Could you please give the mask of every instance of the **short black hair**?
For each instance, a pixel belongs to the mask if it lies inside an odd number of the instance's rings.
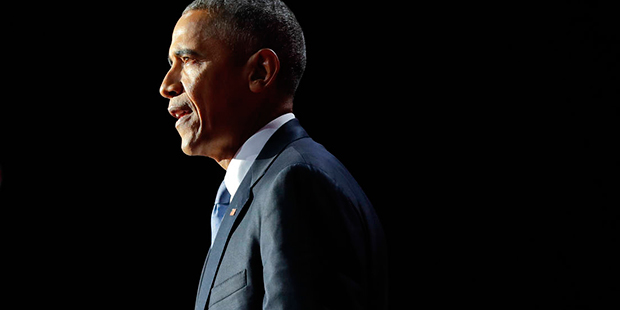
[[[213,17],[210,30],[215,32],[219,39],[223,40],[236,52],[240,52],[245,59],[263,48],[270,48],[277,54],[280,61],[279,84],[282,90],[289,95],[294,95],[306,67],[306,53],[305,40],[301,27],[292,11],[281,0],[195,0],[185,8],[183,14],[193,10],[207,10]]]

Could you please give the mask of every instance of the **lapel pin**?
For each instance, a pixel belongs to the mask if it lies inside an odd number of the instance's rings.
[[[233,208],[230,213],[230,216],[234,216],[236,212],[237,209],[235,208]]]

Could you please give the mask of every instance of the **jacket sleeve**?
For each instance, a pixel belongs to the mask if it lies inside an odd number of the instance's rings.
[[[270,185],[268,193],[264,198],[260,224],[260,250],[263,267],[264,290],[263,309],[365,309],[365,299],[369,295],[367,278],[364,271],[367,267],[363,221],[352,200],[335,181],[322,171],[311,166],[303,164],[297,164],[281,171]]]

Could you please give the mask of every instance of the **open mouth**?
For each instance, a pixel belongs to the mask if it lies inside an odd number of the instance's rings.
[[[187,103],[180,103],[176,104],[171,104],[168,109],[170,115],[179,120],[183,119],[187,116],[192,115],[193,111]]]
[[[181,118],[192,113],[192,111],[179,110],[171,112],[172,116],[178,119],[182,119]]]

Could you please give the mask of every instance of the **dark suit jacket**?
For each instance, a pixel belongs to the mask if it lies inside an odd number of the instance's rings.
[[[342,164],[321,145],[313,141],[295,118],[282,126],[268,141],[244,179],[230,204],[213,245],[207,256],[200,281],[195,309],[287,309],[387,309],[387,269],[386,246],[382,228],[370,202],[357,183]],[[209,246],[210,239],[205,238],[204,246]]]

